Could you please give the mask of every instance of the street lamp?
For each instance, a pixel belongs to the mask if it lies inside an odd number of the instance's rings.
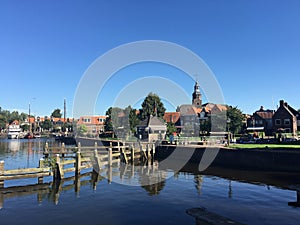
[[[228,148],[230,145],[230,137],[229,126],[231,122],[231,120],[228,116],[227,121],[227,125],[228,139]]]

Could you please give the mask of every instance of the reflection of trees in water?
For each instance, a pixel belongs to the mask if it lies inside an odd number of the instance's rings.
[[[203,176],[201,175],[194,175],[194,179],[195,187],[197,190],[198,194],[201,194],[201,190],[203,181]]]

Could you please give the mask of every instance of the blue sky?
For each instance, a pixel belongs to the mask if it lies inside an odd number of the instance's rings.
[[[99,57],[117,46],[136,41],[147,40],[161,40],[175,43],[191,50],[204,60],[213,72],[221,87],[227,104],[237,106],[245,113],[252,113],[262,105],[266,108],[274,109],[281,98],[297,109],[300,108],[299,92],[300,76],[300,2],[296,0],[281,1],[281,0],[259,1],[234,0],[148,1],[135,0],[129,1],[116,0],[104,1],[29,1],[0,0],[0,67],[1,89],[0,106],[4,109],[15,109],[27,111],[30,101],[32,113],[43,116],[48,115],[56,108],[63,109],[63,101],[66,97],[68,107],[67,116],[72,117],[72,105],[77,86],[88,67]],[[188,95],[192,95],[194,80],[173,68],[146,63],[143,65],[134,65],[113,75],[99,95],[95,110],[95,114],[103,114],[113,101],[115,96],[129,83],[144,76],[160,76],[178,83]],[[173,106],[167,105],[168,110],[175,110]]]

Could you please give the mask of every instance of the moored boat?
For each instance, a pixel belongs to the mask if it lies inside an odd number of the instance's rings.
[[[14,121],[8,126],[8,130],[7,137],[9,139],[18,139],[20,137],[21,129],[18,121],[16,120]]]

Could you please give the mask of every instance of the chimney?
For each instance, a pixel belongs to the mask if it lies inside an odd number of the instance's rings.
[[[260,108],[260,111],[264,111],[264,107],[262,105]]]
[[[280,100],[280,107],[283,107],[284,105],[284,100]]]

